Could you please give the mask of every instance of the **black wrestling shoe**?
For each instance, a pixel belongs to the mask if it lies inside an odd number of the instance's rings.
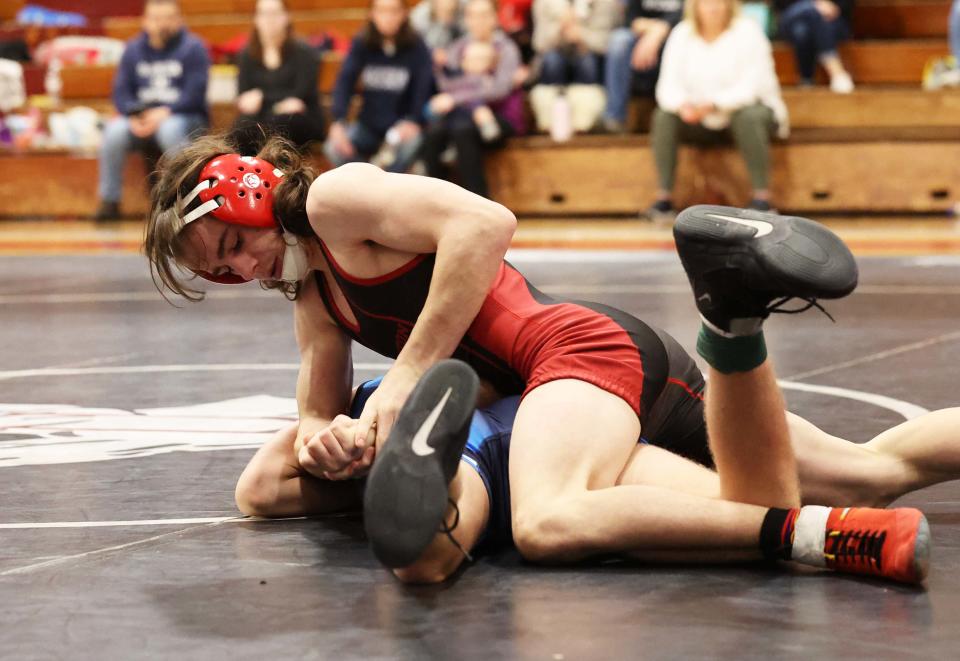
[[[376,457],[365,488],[364,503],[365,528],[376,558],[388,568],[408,567],[417,560],[438,532],[444,532],[444,516],[448,502],[448,485],[455,475],[468,437],[479,385],[479,378],[466,363],[453,359],[440,362],[425,373],[401,410],[387,440]]]
[[[819,223],[803,218],[721,206],[701,205],[686,209],[678,215],[674,228],[674,235],[679,255],[693,289],[698,309],[706,323],[716,331],[727,336],[750,335],[759,331],[763,320],[772,312],[799,312],[818,305],[816,300],[841,298],[854,291],[858,277],[857,265],[849,249],[835,234]],[[781,310],[781,305],[794,298],[805,300],[809,305],[795,310]]]

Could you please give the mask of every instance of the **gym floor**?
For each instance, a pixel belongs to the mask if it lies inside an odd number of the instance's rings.
[[[960,484],[946,483],[908,495],[898,503],[922,508],[931,522],[934,542],[930,576],[922,589],[814,571],[780,571],[752,566],[722,567],[648,566],[609,561],[559,569],[527,565],[513,552],[479,560],[443,586],[405,587],[378,565],[365,543],[362,524],[356,516],[275,521],[241,519],[233,503],[234,482],[257,446],[295,416],[294,387],[297,363],[290,302],[254,286],[212,288],[209,301],[172,308],[154,291],[142,257],[109,250],[101,254],[8,256],[0,260],[0,638],[0,659],[238,658],[509,659],[866,658],[955,658],[960,632]],[[826,303],[837,324],[815,311],[770,320],[768,340],[791,409],[834,434],[861,442],[912,415],[957,404],[956,376],[960,359],[960,256],[943,254],[861,257],[861,287],[848,300]],[[508,257],[535,284],[555,296],[603,301],[666,329],[692,352],[698,320],[679,261],[669,250],[616,252],[517,250]],[[384,373],[389,361],[356,347],[357,382]]]

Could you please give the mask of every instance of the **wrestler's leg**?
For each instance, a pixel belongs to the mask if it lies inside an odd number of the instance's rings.
[[[906,493],[941,482],[960,478],[960,438],[956,431],[960,424],[960,408],[932,412],[889,429],[866,443],[856,443],[828,434],[800,416],[787,412],[787,419],[792,444],[797,460],[802,504],[883,507]],[[709,497],[720,497],[719,477],[712,470],[658,447],[640,444],[634,450],[618,482],[622,484],[681,485],[684,491]]]
[[[637,555],[675,549],[701,551],[713,561],[759,558],[759,531],[767,508],[685,493],[681,490],[647,485],[616,484],[635,449],[640,430],[635,412],[623,399],[582,381],[568,379],[550,382],[531,391],[521,403],[513,429],[510,453],[510,473],[514,538],[518,549],[527,559],[543,562],[575,561],[599,553],[625,553]],[[597,420],[603,421],[602,429],[598,430]]]
[[[804,503],[885,506],[905,493],[941,482],[960,478],[960,436],[956,431],[960,423],[960,407],[933,412],[905,422],[882,433],[867,443],[858,444],[830,435],[798,416],[790,415],[790,426],[798,461]]]
[[[725,373],[711,367],[705,402],[707,426],[710,447],[719,475],[721,496],[726,499],[783,508],[797,507],[800,503],[800,492],[795,459],[786,420],[784,404],[771,363],[768,359],[753,369]]]
[[[359,480],[327,481],[304,474],[300,468],[294,448],[298,427],[294,424],[276,433],[274,437],[260,448],[245,468],[238,481],[235,493],[236,503],[241,512],[249,516],[272,517],[283,517],[325,514],[359,509],[362,499],[362,484]]]

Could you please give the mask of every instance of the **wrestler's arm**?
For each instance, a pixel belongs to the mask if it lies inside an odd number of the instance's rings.
[[[319,294],[314,278],[306,278],[295,306],[295,334],[301,358],[296,390],[296,396],[299,414],[299,423],[294,449],[301,457],[304,444],[315,434],[327,428],[336,416],[344,413],[349,409],[353,371],[350,340],[328,315]],[[310,473],[314,467],[308,459],[303,467]]]
[[[477,315],[497,274],[516,227],[516,217],[503,206],[444,181],[425,177],[386,173],[372,165],[357,163],[344,166],[323,175],[314,182],[307,200],[308,213],[315,230],[331,244],[337,243],[347,246],[370,242],[398,251],[412,253],[436,253],[434,272],[426,303],[406,343],[377,393],[376,405],[382,408],[378,421],[377,440],[385,437],[394,416],[418,378],[433,364],[451,355]],[[361,418],[361,430],[372,422],[366,408]],[[323,222],[331,217],[345,222]]]
[[[355,509],[360,506],[362,495],[362,482],[355,480],[332,481],[310,476],[300,459],[305,441],[317,432],[326,429],[334,418],[348,410],[351,392],[352,369],[349,344],[327,315],[313,280],[307,279],[296,305],[295,316],[296,335],[301,354],[301,367],[297,385],[297,396],[300,419],[297,425],[282,431],[258,450],[246,467],[237,483],[235,497],[238,508],[248,516],[283,517],[330,513]]]

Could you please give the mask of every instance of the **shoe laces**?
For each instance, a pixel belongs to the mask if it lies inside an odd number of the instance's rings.
[[[467,561],[473,562],[473,557],[463,547],[453,535],[453,531],[457,528],[460,520],[460,513],[458,505],[453,499],[448,497],[448,501],[454,510],[454,518],[452,523],[448,525],[444,518],[440,532],[446,534],[451,543],[463,554]]]
[[[798,314],[806,311],[812,308],[816,308],[826,316],[833,322],[836,323],[834,317],[814,298],[787,296],[772,300],[765,309],[767,313],[794,314]],[[783,309],[784,304],[794,299],[805,300],[806,305],[793,309]]]
[[[833,552],[828,553],[825,547],[824,558],[835,564],[843,566],[851,566],[864,565],[880,572],[883,546],[887,535],[887,531],[851,529],[852,530],[833,530],[828,532],[826,546]]]

